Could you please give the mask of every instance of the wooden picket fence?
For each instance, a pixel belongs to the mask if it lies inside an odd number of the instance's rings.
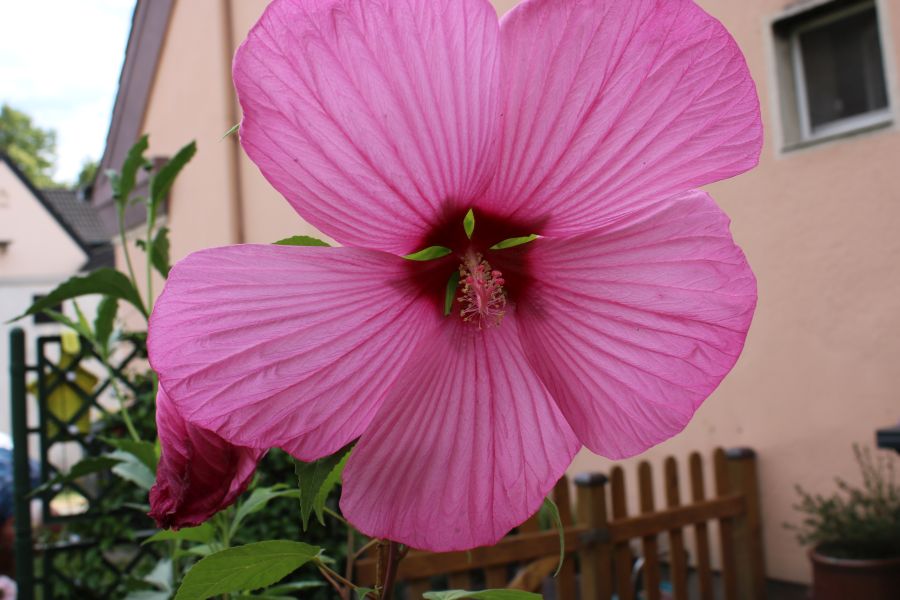
[[[554,583],[557,600],[611,600],[662,599],[663,574],[667,572],[668,597],[680,600],[694,599],[759,600],[765,598],[765,578],[755,452],[748,448],[726,450],[718,449],[713,452],[714,492],[708,496],[700,453],[691,453],[687,464],[689,500],[682,497],[681,473],[673,456],[663,462],[664,502],[657,504],[654,494],[652,466],[646,460],[638,465],[639,512],[630,515],[626,504],[625,470],[617,465],[609,474],[586,474],[575,477],[577,508],[573,516],[569,482],[564,476],[552,492],[564,526],[566,560]],[[554,529],[541,531],[536,516],[494,546],[475,549],[469,552],[435,553],[411,551],[400,564],[397,579],[409,600],[418,599],[430,589],[514,588],[538,591],[547,577],[555,571],[559,556],[559,532]],[[372,585],[376,577],[376,559],[369,555],[356,564],[356,578],[364,585]],[[710,531],[712,522],[717,522],[720,566],[718,585],[713,570]],[[668,536],[668,553],[660,556],[660,536]],[[688,560],[688,536],[693,536],[693,561]],[[638,594],[638,580],[644,592]],[[693,581],[689,597],[689,581]]]

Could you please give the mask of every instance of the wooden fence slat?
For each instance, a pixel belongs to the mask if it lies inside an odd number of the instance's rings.
[[[614,557],[617,593],[620,600],[634,600],[634,589],[632,579],[633,558],[630,545],[628,541],[616,543]],[[628,517],[628,511],[626,497],[624,470],[620,466],[616,466],[611,470],[610,479],[613,521],[617,521]]]
[[[431,590],[430,580],[426,579],[419,579],[415,580],[412,580],[407,583],[407,596],[408,600],[422,600],[423,594]]]
[[[567,556],[555,580],[556,591],[558,599],[576,598],[577,592],[576,563],[573,556]],[[563,476],[556,485],[553,492],[554,500],[560,514],[560,519],[565,529],[574,524],[568,478]]]
[[[660,591],[661,577],[657,538],[655,532],[642,537],[642,543],[644,562],[643,568],[644,574],[643,578],[645,595],[648,600],[660,600]],[[642,460],[638,468],[640,504],[641,512],[645,514],[653,513],[655,509],[652,478],[652,469],[650,463]]]
[[[675,527],[684,527],[703,521],[730,518],[740,514],[744,510],[745,502],[743,495],[737,494],[730,494],[721,498],[716,498],[675,508],[660,509],[653,512],[615,521],[609,524],[610,535],[613,542],[619,542],[657,534]]]
[[[708,528],[706,521],[701,521],[694,525],[696,540],[696,556],[700,595],[701,600],[714,600],[713,586]],[[698,452],[694,452],[689,456],[692,501],[696,503],[705,501],[705,490],[701,456]]]
[[[489,589],[498,589],[505,588],[509,582],[506,566],[504,566],[485,568],[485,573],[486,587]]]
[[[729,518],[719,518],[719,525],[722,567],[722,579],[726,600],[738,600],[738,594],[737,581],[735,575],[735,554],[734,550],[733,519]],[[721,448],[717,448],[713,454],[716,493],[720,498],[731,493],[725,454]]]
[[[507,565],[511,563],[530,561],[548,556],[559,555],[559,533],[553,529],[534,533],[520,534],[507,537],[494,546],[475,548],[467,552],[432,553],[412,550],[399,564],[397,577],[399,581],[432,577],[471,569]],[[574,553],[585,547],[580,538],[587,530],[586,526],[579,524],[565,530],[565,545],[567,553]],[[375,559],[367,558],[356,562],[357,578],[361,581],[374,581]]]
[[[588,540],[580,554],[582,600],[610,600],[612,596],[612,547],[608,540],[602,539]],[[601,473],[577,475],[575,482],[577,487],[577,502],[579,513],[579,521],[597,538],[599,533],[606,533],[608,521],[605,490],[608,479]]]
[[[764,558],[762,543],[762,528],[755,452],[748,448],[733,448],[725,451],[730,487],[731,491],[744,494],[746,510],[734,519],[733,535],[734,540],[737,586],[740,600],[764,600],[766,595],[765,585]]]
[[[670,569],[673,588],[673,593],[675,600],[688,600],[687,572],[687,560],[684,543],[683,532],[679,526],[669,530],[670,550]],[[671,508],[679,507],[680,502],[679,478],[677,464],[674,457],[668,456],[664,463],[665,485],[667,506]]]
[[[449,589],[468,590],[472,589],[470,573],[468,572],[459,572],[455,573],[451,573],[448,577]]]

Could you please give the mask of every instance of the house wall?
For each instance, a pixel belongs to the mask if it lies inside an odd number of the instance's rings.
[[[694,448],[707,452],[715,446],[750,446],[758,452],[764,516],[767,571],[773,577],[801,581],[809,579],[806,556],[781,524],[795,519],[793,486],[798,483],[814,491],[830,491],[834,475],[857,480],[851,449],[852,442],[872,443],[874,430],[900,420],[900,371],[894,366],[900,353],[900,235],[900,171],[896,168],[900,142],[896,126],[787,153],[781,151],[770,25],[794,0],[703,0],[699,3],[728,26],[745,53],[760,94],[767,137],[759,169],[709,189],[732,218],[734,235],[745,251],[759,279],[759,305],[742,360],[681,435],[642,456],[656,463],[667,453],[682,456]],[[264,0],[232,1],[233,15],[228,28],[224,3],[217,0],[178,0],[175,7],[144,124],[154,152],[169,155],[190,139],[198,139],[200,151],[174,188],[169,218],[175,259],[203,247],[243,241],[265,243],[293,234],[313,233],[267,183],[242,153],[234,169],[234,138],[219,140],[234,123],[235,108],[227,71],[232,48],[240,41],[263,9]],[[897,38],[900,33],[900,9],[894,2],[880,1],[892,98],[897,102]],[[570,471],[607,470],[607,461],[582,452]],[[493,0],[501,12],[516,3],[512,0]]]
[[[5,162],[0,161],[0,240],[11,242],[0,253],[0,364],[4,367],[0,372],[0,432],[10,434],[9,371],[9,332],[14,327],[23,327],[29,340],[34,340],[37,335],[55,333],[59,331],[56,325],[35,325],[31,317],[10,325],[6,322],[28,309],[36,294],[45,294],[77,271],[88,260],[86,255]]]

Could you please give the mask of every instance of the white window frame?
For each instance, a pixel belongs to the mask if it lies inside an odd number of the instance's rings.
[[[802,142],[810,142],[889,123],[893,120],[889,90],[887,106],[882,109],[844,118],[817,127],[813,130],[810,117],[804,65],[800,40],[800,34],[846,18],[860,12],[875,9],[879,27],[878,35],[882,54],[882,69],[885,70],[886,62],[884,40],[882,35],[880,14],[875,0],[871,0],[818,18],[794,28],[791,32],[789,41],[791,50],[792,66],[796,92],[797,106]],[[882,74],[887,89],[888,85],[887,72]]]

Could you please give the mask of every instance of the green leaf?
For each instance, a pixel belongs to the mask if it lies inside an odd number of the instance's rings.
[[[118,298],[110,296],[104,296],[98,306],[94,322],[94,339],[104,355],[108,354],[110,337],[111,337],[118,308]]]
[[[369,594],[374,594],[378,591],[374,588],[362,587],[358,587],[354,590],[358,600],[366,600]]]
[[[156,211],[161,202],[165,199],[174,182],[176,177],[184,167],[193,157],[196,153],[197,148],[195,140],[180,149],[150,180],[150,187],[149,210],[151,218],[150,223],[155,217]]]
[[[251,591],[269,586],[279,581],[292,572],[318,555],[320,548],[299,542],[278,540],[259,542],[224,550],[201,559],[187,572],[176,596],[176,600],[204,600],[216,595],[240,591]]]
[[[151,255],[151,262],[153,266],[164,278],[168,278],[169,273],[171,269],[170,258],[170,245],[168,236],[169,230],[167,227],[161,227],[157,232],[152,242]]]
[[[552,499],[548,497],[544,499],[541,509],[545,511],[550,517],[558,532],[560,545],[560,553],[558,566],[554,574],[554,578],[558,575],[563,565],[565,558],[565,533],[558,508]]]
[[[196,527],[184,528],[177,531],[169,530],[164,530],[157,533],[143,541],[141,545],[152,543],[176,540],[203,543],[207,543],[211,541],[215,534],[215,530],[211,524],[207,522]]]
[[[315,511],[318,521],[324,525],[324,504],[328,494],[339,481],[350,450],[342,450],[332,455],[307,464],[295,459],[295,472],[297,476],[300,492],[301,516],[304,531],[307,529],[310,515]]]
[[[151,472],[156,473],[158,459],[154,443],[146,441],[137,441],[130,439],[120,439],[104,438],[104,440],[118,450],[129,454],[136,458],[147,467]]]
[[[460,276],[459,271],[455,271],[451,276],[448,281],[445,292],[444,316],[449,316],[452,311],[454,300],[455,302]]]
[[[295,597],[289,595],[291,592],[322,587],[326,584],[321,581],[300,581],[281,584],[268,588],[263,592],[263,596],[253,595],[253,597],[265,597],[281,595],[292,599]]]
[[[112,472],[122,478],[134,483],[143,489],[149,491],[153,486],[155,482],[155,475],[139,458],[129,452],[118,450],[106,455],[107,457],[118,459],[120,462],[111,468]]]
[[[44,312],[54,320],[61,324],[74,330],[80,335],[89,340],[94,340],[93,334],[90,330],[85,328],[81,323],[74,321],[65,315],[56,311],[47,308]]]
[[[224,133],[220,140],[224,140],[226,138],[230,136],[238,131],[240,127],[240,123],[236,123],[238,124],[233,125],[229,130]]]
[[[468,238],[471,239],[475,226],[475,220],[474,213],[471,208],[466,214],[463,221],[464,230]]]
[[[509,238],[498,243],[490,247],[491,250],[500,250],[514,247],[528,243],[538,238],[537,234],[530,234],[532,235]]]
[[[422,595],[427,600],[461,600],[465,599],[480,600],[542,600],[542,595],[519,590],[505,589],[493,589],[474,592],[459,590],[453,590],[434,592],[428,592]]]
[[[163,557],[156,565],[150,573],[143,578],[144,581],[163,591],[167,592],[171,595],[174,575],[172,565],[172,560]]]
[[[171,591],[161,591],[141,590],[139,591],[132,591],[126,596],[124,600],[169,600],[171,597]]]
[[[299,236],[294,236],[280,240],[274,243],[276,245],[307,246],[314,246],[329,247],[330,245],[326,242],[310,236],[298,235]]]
[[[244,519],[249,515],[263,509],[271,500],[281,497],[298,497],[298,490],[292,489],[287,489],[282,483],[275,486],[258,488],[254,489],[250,496],[238,506],[233,520],[231,526],[231,535],[233,536],[239,529]]]
[[[137,172],[146,162],[144,155],[148,147],[148,136],[144,135],[129,150],[123,163],[121,174],[119,174],[116,178],[110,177],[110,181],[112,186],[114,196],[118,204],[123,205],[134,188],[136,183]]]
[[[123,274],[111,268],[100,268],[84,276],[75,276],[64,282],[48,294],[34,303],[26,312],[17,317],[12,321],[50,309],[64,301],[90,294],[100,294],[117,298],[127,301],[137,308],[146,316],[146,311],[139,294],[129,279]]]
[[[411,254],[405,255],[404,258],[415,261],[428,261],[444,257],[452,253],[452,249],[442,246],[431,246]]]
[[[120,463],[119,459],[107,456],[101,456],[99,457],[91,457],[85,458],[72,466],[68,473],[59,475],[31,491],[29,495],[34,496],[54,487],[90,474],[108,470]]]

